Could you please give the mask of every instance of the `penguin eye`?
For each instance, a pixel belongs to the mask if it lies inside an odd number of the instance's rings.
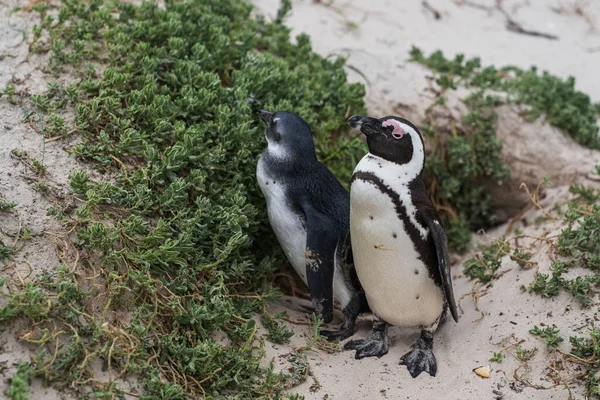
[[[406,131],[401,127],[399,122],[393,119],[389,119],[385,121],[384,121],[382,125],[382,127],[391,127],[393,128],[392,133],[392,137],[395,139],[399,139],[403,137],[406,133]]]
[[[276,125],[275,124],[271,124],[271,125],[269,128],[270,138],[274,141],[280,141],[282,136],[281,133],[279,133]]]

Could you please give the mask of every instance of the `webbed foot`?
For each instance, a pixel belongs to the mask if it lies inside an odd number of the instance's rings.
[[[421,336],[416,343],[412,345],[412,350],[401,357],[400,361],[400,365],[406,365],[412,377],[415,378],[423,371],[428,372],[431,376],[435,376],[437,371],[437,366],[435,357],[432,350],[433,346],[433,334],[430,332],[422,331]]]
[[[360,294],[355,292],[350,300],[343,309],[344,321],[339,330],[335,331],[324,330],[319,333],[328,339],[328,341],[341,341],[353,335],[354,333],[356,320],[361,311],[363,299],[362,299]]]
[[[365,357],[381,357],[388,353],[387,323],[374,316],[371,338],[350,341],[344,345],[344,349],[349,350],[356,350],[355,359],[361,359]]]
[[[388,353],[388,344],[387,337],[385,340],[381,340],[370,338],[368,339],[352,340],[344,345],[344,349],[349,350],[356,350],[355,359],[361,359],[365,357],[381,357]]]

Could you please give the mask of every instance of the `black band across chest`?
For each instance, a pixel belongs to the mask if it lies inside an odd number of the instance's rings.
[[[388,186],[383,180],[373,173],[361,171],[358,171],[353,174],[351,181],[351,186],[355,181],[359,180],[373,184],[380,192],[388,196],[391,200],[394,206],[397,216],[403,223],[403,227],[410,240],[412,241],[420,259],[426,266],[430,275],[439,286],[440,284],[439,273],[436,274],[437,268],[437,260],[435,252],[435,246],[429,233],[424,239],[419,231],[418,227],[413,224],[408,215],[407,210],[402,201],[398,193]]]

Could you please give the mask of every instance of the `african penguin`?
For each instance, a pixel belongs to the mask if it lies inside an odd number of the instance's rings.
[[[434,377],[437,369],[433,348],[433,335],[449,308],[453,317],[457,322],[457,314],[452,285],[446,235],[431,200],[427,194],[423,178],[425,156],[423,139],[418,129],[410,122],[400,117],[388,116],[378,119],[353,115],[347,122],[366,135],[369,152],[357,165],[352,176],[350,192],[351,201],[350,220],[351,242],[356,272],[374,316],[371,338],[347,342],[344,348],[356,350],[355,359],[370,356],[382,356],[388,352],[387,325],[421,328],[421,335],[410,351],[401,358],[401,364],[406,365],[412,377],[416,377],[424,370]]]
[[[302,118],[294,113],[285,111],[274,113],[261,110],[260,115],[266,125],[267,150],[261,154],[257,167],[257,181],[266,200],[269,222],[288,260],[308,287],[315,311],[326,323],[333,319],[333,296],[340,302],[344,316],[344,322],[339,331],[321,331],[330,340],[347,338],[353,334],[356,317],[368,307],[353,266],[349,235],[349,193],[326,167],[317,160],[310,128]]]

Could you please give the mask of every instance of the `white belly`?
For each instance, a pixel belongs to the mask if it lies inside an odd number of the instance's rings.
[[[443,292],[429,276],[427,268],[421,260],[410,238],[405,232],[402,220],[397,216],[395,208],[390,197],[381,191],[372,183],[356,179],[351,185],[351,206],[350,219],[352,246],[356,270],[371,309],[374,313],[388,323],[398,326],[430,326],[436,323],[443,310]]]
[[[270,224],[288,260],[305,283],[307,283],[305,257],[307,232],[300,217],[291,208],[286,198],[284,190],[280,183],[266,173],[263,163],[259,160],[257,168],[257,177],[259,185],[267,203],[268,215]]]

